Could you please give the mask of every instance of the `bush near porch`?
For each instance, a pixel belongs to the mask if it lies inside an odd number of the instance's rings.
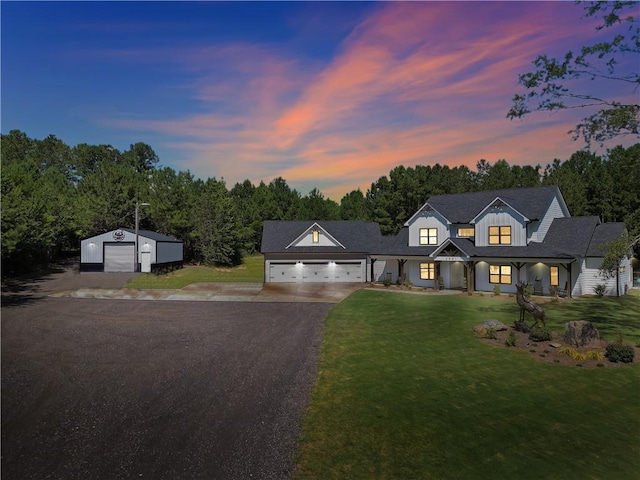
[[[334,308],[327,319],[319,372],[305,419],[297,461],[296,479],[338,478],[361,479],[447,478],[470,479],[518,478],[522,479],[635,478],[640,467],[640,410],[637,403],[640,396],[640,367],[637,363],[618,368],[590,369],[541,363],[521,352],[490,346],[478,341],[471,329],[484,319],[498,319],[510,326],[519,314],[514,298],[422,295],[359,291]],[[549,325],[555,331],[568,320],[582,319],[594,321],[605,338],[623,331],[626,340],[640,340],[640,298],[631,296],[620,299],[589,299],[545,305]]]

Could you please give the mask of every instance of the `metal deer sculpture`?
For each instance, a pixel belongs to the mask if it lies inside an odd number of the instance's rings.
[[[520,307],[520,322],[524,322],[525,311],[531,314],[534,319],[534,323],[531,327],[535,327],[540,321],[545,327],[545,312],[541,307],[530,300],[524,293],[524,289],[525,285],[521,282],[517,282],[516,286],[517,290],[516,298],[517,302]]]

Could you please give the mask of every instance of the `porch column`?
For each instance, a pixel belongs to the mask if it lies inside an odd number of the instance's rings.
[[[407,261],[407,259],[398,259],[398,282],[399,284],[402,283],[404,279],[402,277],[404,273],[403,270],[404,265]]]
[[[465,268],[467,268],[467,288],[468,292],[474,292],[475,290],[475,262],[471,261],[469,261],[465,263]]]
[[[518,283],[519,282],[521,281],[520,273],[520,270],[524,264],[519,262],[515,263],[512,262],[511,265],[512,265],[516,268],[517,272],[517,273],[516,277]]]
[[[445,286],[440,284],[440,280],[441,276],[440,275],[440,270],[441,262],[438,262],[434,261],[435,281],[436,292],[437,291],[438,291]]]
[[[566,264],[560,264],[567,272],[567,296],[572,299],[572,284],[571,265],[573,262],[570,263],[565,265]]]

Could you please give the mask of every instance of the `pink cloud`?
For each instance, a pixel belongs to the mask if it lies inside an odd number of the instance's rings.
[[[293,186],[316,181],[335,186],[324,189],[335,200],[359,186],[364,192],[371,182],[398,165],[433,164],[466,165],[473,169],[481,157],[493,162],[501,157],[514,164],[550,162],[554,157],[566,158],[579,147],[565,134],[576,121],[579,111],[540,117],[522,122],[509,122],[505,117],[512,96],[517,90],[517,74],[527,70],[536,53],[562,53],[573,44],[579,45],[594,36],[593,25],[578,23],[579,6],[554,3],[445,3],[377,3],[373,13],[352,28],[335,56],[324,64],[287,49],[243,44],[220,45],[168,51],[163,54],[195,79],[180,87],[201,103],[201,113],[162,121],[116,120],[121,127],[155,131],[169,136],[165,146],[181,151],[181,167],[203,176],[224,177],[231,183],[248,179],[256,182],[282,176]],[[132,52],[128,58],[143,53]]]

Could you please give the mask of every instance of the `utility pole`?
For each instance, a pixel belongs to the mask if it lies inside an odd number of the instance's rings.
[[[136,202],[135,209],[135,241],[134,264],[134,272],[140,272],[139,265],[139,206],[148,206],[151,204],[144,202],[142,203]]]

